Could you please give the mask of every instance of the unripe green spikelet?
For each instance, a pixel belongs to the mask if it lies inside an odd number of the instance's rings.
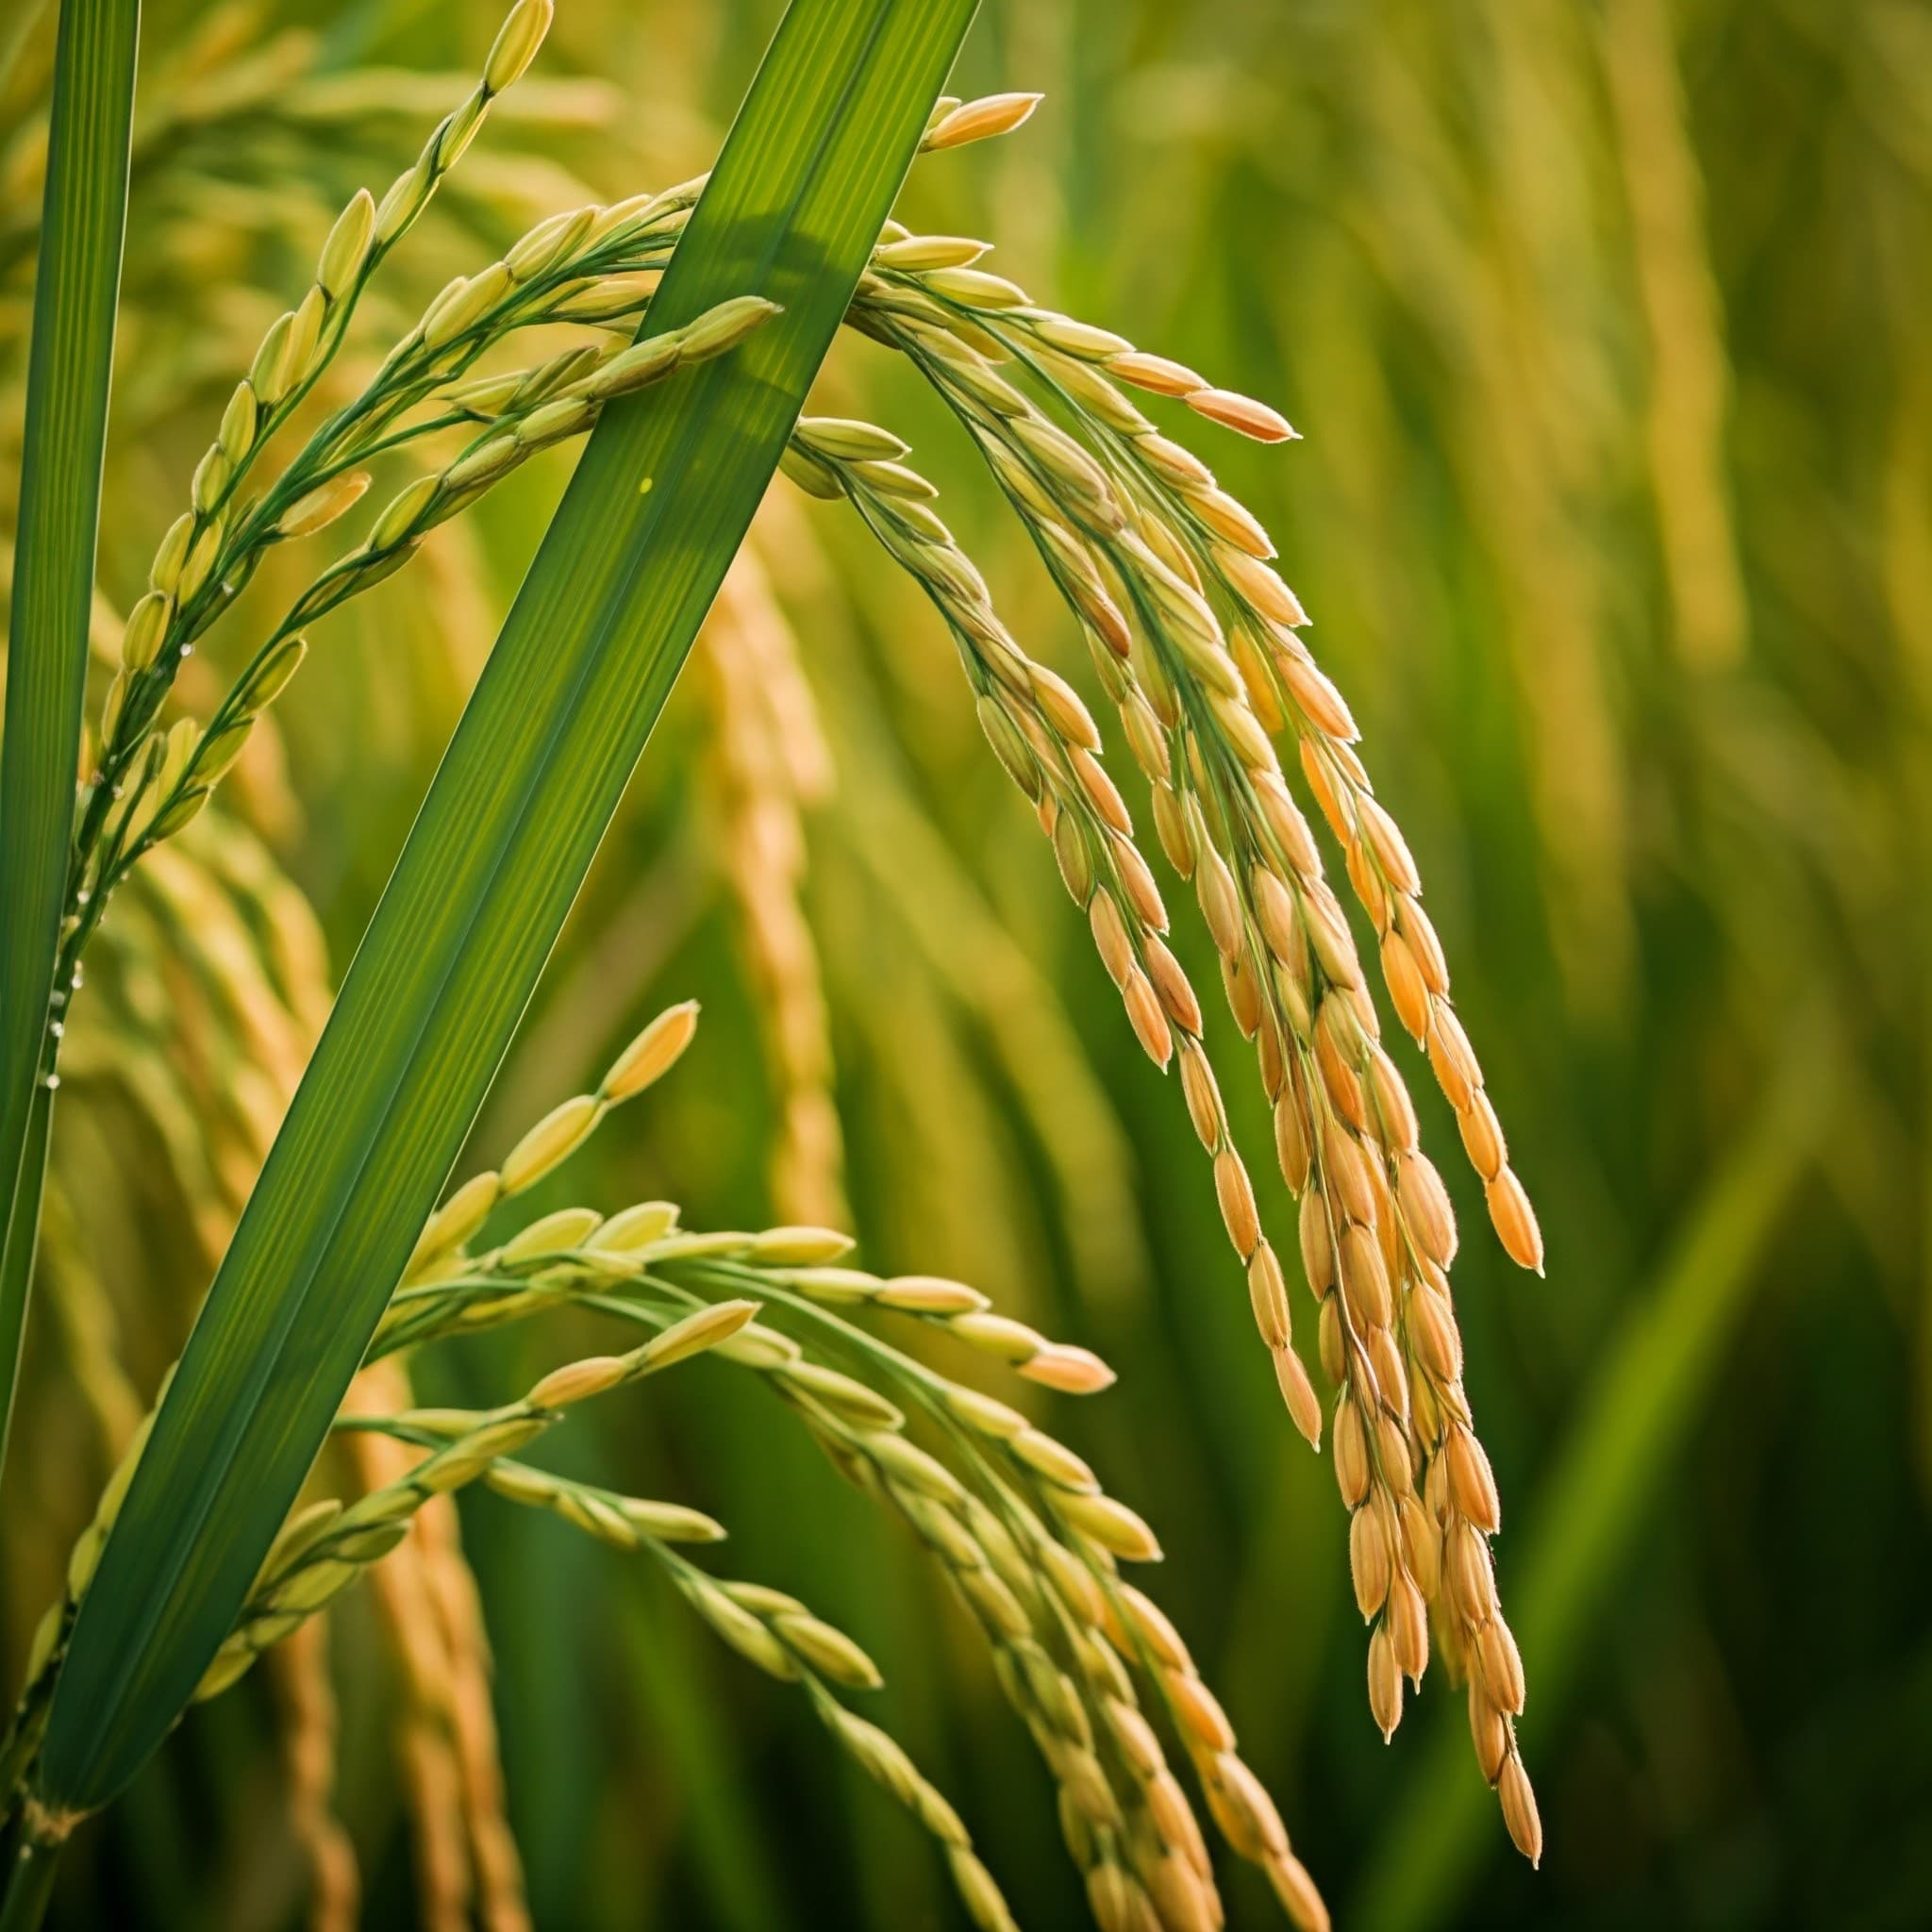
[[[345,1559],[358,1565],[366,1565],[378,1560],[397,1547],[408,1534],[408,1524],[392,1523],[346,1533],[334,1542],[335,1551]]]
[[[816,1300],[838,1306],[858,1306],[874,1300],[881,1284],[878,1278],[859,1270],[824,1266],[795,1268],[787,1275],[791,1284]],[[761,1253],[755,1240],[752,1250],[753,1257],[769,1261],[772,1257]]]
[[[451,1449],[439,1453],[416,1472],[413,1480],[425,1489],[442,1492],[464,1486],[482,1473],[496,1457],[513,1455],[547,1426],[543,1419],[512,1417],[481,1428]]]
[[[883,266],[909,272],[969,267],[989,252],[990,244],[972,238],[941,236],[910,236],[882,245],[874,251],[874,260]]]
[[[273,1608],[279,1613],[309,1612],[319,1608],[358,1577],[359,1565],[338,1558],[325,1558],[303,1567],[286,1583],[275,1588],[269,1598]]]
[[[525,1135],[503,1163],[501,1173],[502,1191],[508,1195],[522,1192],[553,1170],[579,1147],[595,1127],[604,1113],[606,1103],[596,1095],[579,1094],[557,1106]]]
[[[788,444],[779,460],[779,467],[789,479],[808,494],[821,500],[831,501],[839,499],[845,492],[836,474],[792,442]]]
[[[840,418],[802,418],[797,427],[797,437],[806,449],[843,461],[895,460],[908,454],[909,446],[891,432],[867,422]]]
[[[452,491],[466,491],[477,485],[492,481],[517,464],[526,453],[515,433],[495,436],[459,458],[444,474],[442,480]]]
[[[475,1175],[462,1185],[436,1212],[426,1224],[410,1262],[412,1269],[419,1260],[462,1244],[480,1228],[504,1191],[499,1174],[491,1171]]]
[[[928,272],[924,278],[926,286],[935,292],[975,308],[987,309],[1003,309],[1025,306],[1028,300],[1024,291],[1007,279],[979,270],[967,268],[942,268]]]
[[[156,661],[174,607],[174,600],[166,594],[151,591],[138,601],[128,618],[121,653],[122,665],[132,675],[144,671]]]
[[[251,717],[242,717],[224,727],[204,741],[195,761],[195,773],[199,783],[211,786],[229,770],[243,749],[251,733],[254,722]]]
[[[162,593],[172,593],[178,584],[196,527],[196,520],[192,512],[183,512],[170,526],[157,551],[149,580],[152,589]]]
[[[797,1664],[784,1646],[757,1616],[742,1608],[716,1587],[687,1582],[687,1593],[701,1615],[726,1642],[772,1676],[790,1681],[798,1677]]]
[[[702,1512],[683,1506],[625,1497],[618,1506],[625,1516],[641,1533],[667,1542],[711,1542],[724,1540],[727,1533],[724,1525]]]
[[[502,1249],[500,1259],[505,1266],[513,1266],[535,1257],[572,1251],[577,1247],[601,1224],[602,1216],[589,1208],[564,1208],[544,1216],[523,1229]]]
[[[192,600],[207,582],[219,557],[225,532],[225,519],[217,516],[202,524],[187,554],[178,582],[177,596],[182,604]]]
[[[258,407],[256,395],[251,386],[244,381],[238,384],[224,410],[218,433],[218,445],[231,465],[239,463],[253,444],[257,424]]]
[[[192,1701],[204,1702],[211,1699],[229,1688],[252,1667],[258,1653],[247,1643],[232,1639],[217,1654],[196,1687]]]
[[[297,499],[276,523],[276,534],[287,540],[317,533],[342,516],[360,500],[372,480],[367,471],[342,472]]]
[[[884,1680],[874,1660],[844,1632],[810,1615],[782,1614],[774,1618],[773,1627],[785,1642],[810,1666],[844,1688],[858,1690],[876,1689]]]
[[[291,327],[295,319],[291,310],[281,315],[265,334],[253,361],[248,380],[264,406],[273,407],[285,391],[280,385],[278,373],[282,365]]]
[[[522,76],[534,58],[549,28],[553,15],[552,0],[518,0],[497,35],[484,66],[483,86],[489,94],[501,93]]]
[[[945,1396],[947,1406],[969,1426],[980,1433],[1000,1440],[1009,1440],[1029,1426],[1025,1417],[1019,1411],[981,1392],[955,1385],[949,1385]]]
[[[712,1304],[672,1325],[636,1353],[654,1371],[730,1341],[750,1324],[757,1312],[757,1305],[745,1299]]]
[[[434,152],[426,149],[410,169],[395,179],[376,208],[374,236],[377,246],[387,247],[408,228],[421,211],[434,187],[438,173]]]
[[[680,358],[686,361],[700,361],[723,354],[736,346],[762,324],[779,312],[779,306],[763,297],[747,295],[731,298],[706,311],[679,333]]]
[[[905,1418],[897,1407],[873,1390],[836,1370],[810,1362],[798,1362],[783,1372],[785,1384],[805,1393],[854,1425],[864,1430],[896,1430],[904,1427]]]
[[[591,395],[562,397],[541,406],[521,421],[516,431],[518,444],[526,449],[556,441],[588,428],[597,416],[597,404]]]
[[[209,447],[197,465],[191,482],[191,500],[197,514],[207,516],[218,504],[232,474],[232,465],[219,445]]]
[[[1010,1440],[1011,1452],[1058,1489],[1084,1493],[1098,1493],[1100,1485],[1091,1469],[1081,1457],[1053,1438],[1037,1429],[1029,1429]]]
[[[664,1074],[689,1045],[695,1031],[699,1010],[696,1001],[687,1001],[665,1010],[654,1019],[618,1058],[600,1085],[599,1093],[607,1101],[613,1104],[632,1097]]]
[[[358,189],[334,224],[320,256],[315,280],[331,300],[339,299],[355,282],[366,261],[375,230],[375,213],[374,200],[366,189]]]
[[[936,1276],[906,1275],[892,1278],[881,1287],[875,1298],[880,1306],[904,1311],[948,1317],[983,1311],[991,1306],[988,1296],[967,1285]]]
[[[934,1457],[893,1433],[882,1432],[866,1438],[865,1451],[893,1479],[936,1501],[954,1505],[962,1499],[965,1493],[957,1477]]]
[[[369,534],[369,546],[374,550],[386,551],[404,539],[442,485],[442,477],[433,475],[417,478],[392,498],[380,514]]]
[[[308,655],[308,647],[306,639],[295,637],[287,640],[263,662],[242,693],[242,703],[251,713],[259,711],[274,700],[293,677]]]
[[[328,300],[320,289],[311,284],[291,317],[279,365],[275,392],[278,399],[310,375],[316,358],[322,326]]]
[[[834,1262],[851,1251],[856,1243],[851,1237],[836,1229],[808,1226],[781,1226],[762,1231],[753,1238],[750,1257],[766,1266],[819,1267]]]
[[[591,397],[603,398],[633,391],[659,378],[678,365],[682,354],[679,337],[668,334],[653,337],[626,348],[581,380],[582,392]]]
[[[594,208],[587,207],[553,215],[527,232],[509,250],[504,259],[513,279],[524,283],[543,275],[573,252],[591,228],[597,212]]]
[[[530,1391],[525,1401],[535,1408],[560,1408],[605,1392],[625,1380],[631,1369],[624,1357],[607,1356],[583,1358],[564,1365],[545,1375]]]
[[[650,1246],[676,1226],[680,1210],[675,1202],[651,1202],[635,1205],[608,1220],[587,1244],[596,1250],[617,1256],[632,1255]]]

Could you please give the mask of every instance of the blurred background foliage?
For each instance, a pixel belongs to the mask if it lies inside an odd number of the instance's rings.
[[[781,489],[651,749],[480,1124],[475,1159],[496,1157],[664,1000],[697,993],[708,1009],[698,1047],[639,1117],[611,1129],[570,1188],[606,1206],[671,1193],[698,1224],[849,1216],[879,1268],[941,1270],[1099,1350],[1124,1385],[1056,1425],[1146,1510],[1168,1550],[1162,1591],[1278,1796],[1299,1847],[1345,1924],[1426,1926],[1921,1926],[1932,1920],[1932,13],[1915,0],[988,0],[958,87],[1047,91],[1022,135],[920,166],[905,212],[919,227],[996,240],[997,267],[1069,309],[1285,408],[1307,437],[1286,450],[1213,450],[1226,482],[1274,532],[1362,725],[1457,970],[1460,999],[1550,1246],[1546,1281],[1503,1262],[1458,1164],[1442,1162],[1471,1235],[1458,1277],[1467,1383],[1506,1500],[1499,1570],[1531,1681],[1527,1751],[1549,1850],[1540,1874],[1510,1852],[1463,1738],[1461,1700],[1434,1677],[1386,1750],[1363,1707],[1358,1629],[1330,1476],[1281,1416],[1182,1109],[1134,1045],[1049,856],[986,755],[950,653],[910,584],[880,572],[850,516]],[[75,1027],[0,1607],[10,1669],[124,1436],[182,1334],[561,477],[553,461],[446,527],[413,572],[327,623],[298,696],[259,731],[221,811],[148,866],[115,909]],[[801,1707],[696,1629],[655,1574],[487,1496],[463,1507],[494,1650],[508,1799],[541,1926],[955,1924],[956,1907],[919,1836],[841,1769]],[[358,0],[148,7],[101,567],[106,647],[262,326],[291,295],[352,189],[382,184],[467,82],[496,9]],[[716,1511],[732,1525],[738,1570],[798,1591],[861,1638],[889,1678],[880,1713],[966,1814],[1024,1920],[1074,1924],[1047,1785],[927,1566],[834,1481],[803,1439],[702,1367],[582,1432],[580,1473]],[[373,358],[450,273],[488,259],[534,219],[707,165],[774,16],[774,4],[564,0],[542,66],[504,106],[358,326]],[[270,1928],[298,1922],[301,1864],[276,1758],[279,1703],[254,1680],[194,1719],[110,1817],[63,1892],[64,1924]],[[1083,685],[1077,641],[987,481],[911,377],[861,342],[835,353],[824,407],[892,424],[944,492],[1017,631]],[[0,25],[0,527],[10,528],[53,7],[16,0]],[[415,1923],[405,1807],[391,1739],[398,1695],[364,1604],[332,1620],[343,1699],[341,1803],[368,1886],[367,1924]],[[535,1365],[481,1337],[430,1399],[484,1393]],[[1237,1137],[1262,1143],[1261,1096],[1232,1083]],[[1229,1881],[1238,1924],[1272,1910],[1242,1875]],[[1424,1078],[1424,1143],[1452,1122]],[[210,640],[218,661],[242,650],[245,620]],[[1265,1179],[1262,1210],[1284,1232],[1288,1203]]]

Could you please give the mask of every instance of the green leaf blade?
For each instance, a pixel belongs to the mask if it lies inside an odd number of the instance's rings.
[[[39,1787],[51,1809],[84,1812],[114,1795],[165,1734],[225,1632],[319,1446],[422,1224],[457,1155],[635,762],[758,500],[845,308],[974,9],[974,0],[794,0],[651,310],[649,331],[679,325],[730,294],[766,294],[785,311],[729,357],[612,408],[593,435],[453,740],[199,1320],[82,1608],[50,1719]]]
[[[67,0],[60,15],[29,362],[0,774],[0,1466],[3,1470],[25,1324],[46,1143],[48,1102],[37,1090],[49,1021],[76,783],[104,448],[124,234],[139,15],[138,0]]]

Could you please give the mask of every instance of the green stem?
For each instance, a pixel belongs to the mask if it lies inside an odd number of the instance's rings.
[[[29,1831],[23,1834],[16,1850],[10,1855],[0,1897],[0,1932],[40,1932],[52,1893],[62,1841],[36,1836]]]

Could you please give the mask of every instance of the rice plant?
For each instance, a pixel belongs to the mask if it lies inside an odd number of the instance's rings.
[[[1011,1923],[960,1812],[885,1733],[849,1708],[880,1674],[864,1650],[796,1597],[727,1580],[686,1553],[723,1535],[712,1518],[524,1460],[581,1407],[648,1403],[629,1389],[696,1353],[741,1372],[908,1534],[982,1636],[1001,1687],[1045,1762],[1068,1849],[1103,1926],[1217,1924],[1223,1912],[1196,1805],[1299,1924],[1325,1907],[1232,1728],[1169,1622],[1121,1568],[1159,1554],[1156,1532],[1033,1416],[928,1358],[948,1350],[1065,1396],[1111,1380],[1098,1357],[935,1276],[853,1267],[825,981],[802,912],[800,823],[825,793],[827,760],[774,608],[772,517],[854,525],[930,604],[998,764],[1035,815],[1144,1052],[1175,1074],[1244,1291],[1294,1428],[1331,1456],[1366,1629],[1367,1704],[1385,1739],[1434,1652],[1511,1838],[1532,1862],[1542,1848],[1517,1734],[1527,1690],[1490,1541],[1502,1524],[1474,1423],[1448,1273],[1459,1242],[1449,1190],[1383,1039],[1385,1011],[1425,1055],[1504,1252],[1540,1271],[1543,1241],[1466,1032],[1417,868],[1259,521],[1151,397],[1261,444],[1291,440],[1267,404],[1040,302],[985,264],[989,244],[888,218],[912,156],[1018,134],[1038,98],[938,96],[967,8],[797,1],[713,175],[546,213],[411,312],[389,315],[411,243],[533,58],[549,7],[522,0],[482,72],[387,192],[358,191],[340,208],[306,283],[233,370],[183,503],[94,678],[85,737],[78,720],[96,630],[84,475],[99,449],[112,275],[99,225],[118,210],[74,210],[62,136],[123,72],[75,35],[58,70],[40,295],[90,370],[35,356],[28,382],[8,722],[7,1159],[16,1167],[5,1262],[9,1360],[18,1353],[56,1090],[146,1069],[144,1112],[176,1119],[182,1166],[236,1141],[204,1220],[214,1287],[151,1411],[108,1346],[89,1351],[85,1288],[61,1290],[64,1215],[50,1193],[34,1319],[57,1294],[114,1469],[41,1623],[0,1767],[14,1843],[7,1924],[44,1905],[56,1853],[80,1820],[117,1797],[190,1704],[275,1659],[289,1709],[291,1797],[318,1924],[353,1918],[355,1859],[331,1808],[335,1712],[316,1621],[366,1579],[405,1663],[413,1718],[405,1768],[425,1921],[475,1907],[503,1924],[524,1911],[518,1855],[505,1826],[490,1690],[455,1492],[475,1487],[650,1559],[673,1591],[735,1652],[802,1693],[813,1718],[935,1840],[975,1923]],[[556,1173],[614,1108],[654,1084],[691,1037],[694,1009],[674,1008],[600,1079],[452,1191],[447,1182],[646,737],[708,611],[708,701],[727,870],[784,1091],[773,1193],[797,1220],[758,1233],[696,1231],[653,1200],[608,1212],[553,1199]],[[299,895],[226,809],[351,607],[381,613],[545,453],[587,440],[578,468],[325,1027],[327,991]],[[996,610],[988,576],[935,509],[941,458],[913,467],[907,440],[858,414],[808,411],[807,392],[840,325],[885,353],[979,460],[1059,600],[1027,623]],[[1278,1243],[1134,815],[1101,761],[1103,730],[1032,627],[1055,623],[1086,643],[1146,791],[1158,858],[1193,893],[1237,1030],[1254,1048],[1295,1241]],[[473,1405],[418,1403],[413,1381],[459,1336],[591,1324],[616,1339]],[[230,1020],[221,1090],[188,1092],[167,1048],[140,1057],[142,975],[208,958]],[[773,471],[827,508],[775,508],[747,534]],[[93,429],[38,426],[93,383]],[[240,966],[209,935],[231,921],[268,970]],[[1315,1348],[1296,1349],[1291,1271],[1314,1309]]]

